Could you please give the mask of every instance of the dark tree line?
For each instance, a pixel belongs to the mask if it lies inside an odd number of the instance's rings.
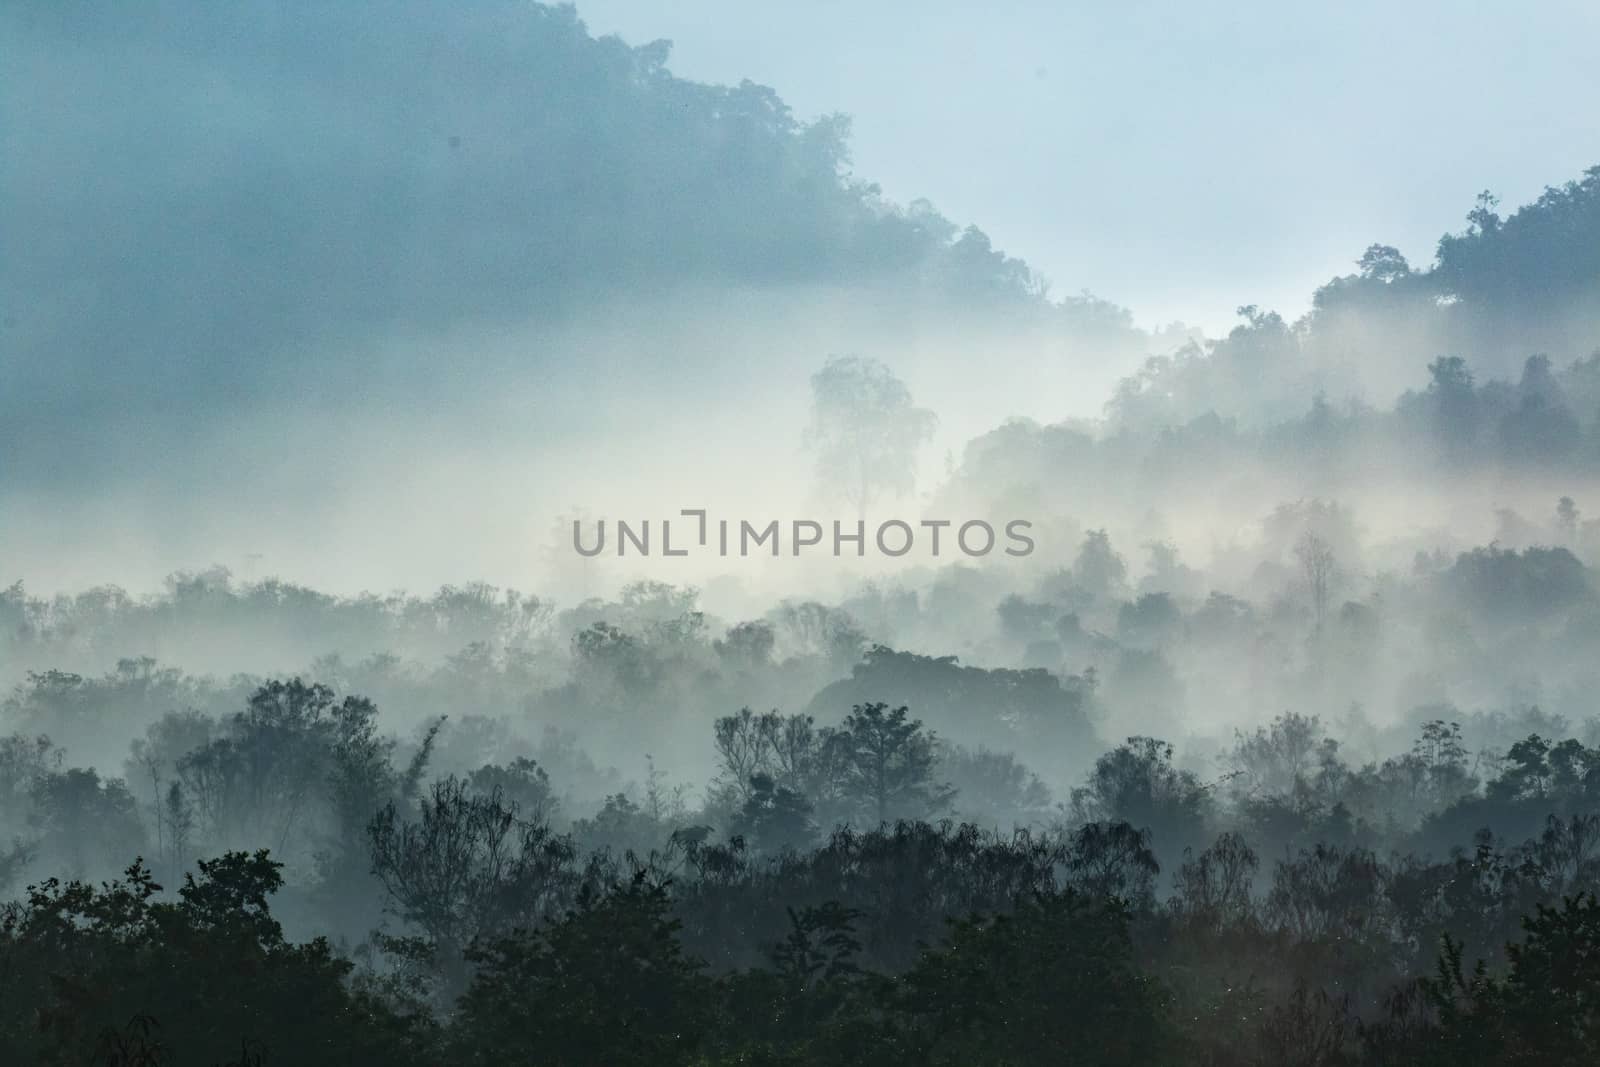
[[[740,713],[718,720],[711,740],[723,768],[707,808],[639,807],[630,837],[595,836],[602,815],[555,829],[547,775],[529,759],[463,776],[429,774],[438,727],[408,756],[372,731],[372,704],[296,680],[262,685],[221,735],[199,741],[191,754],[226,753],[223,795],[254,797],[249,823],[221,822],[231,832],[282,836],[285,818],[327,845],[297,864],[305,885],[290,884],[271,849],[170,862],[165,891],[141,860],[107,882],[48,879],[30,886],[0,917],[0,1045],[11,1062],[136,1063],[418,1062],[683,1063],[1586,1063],[1600,1051],[1591,1002],[1599,993],[1600,751],[1574,739],[1522,738],[1479,781],[1455,723],[1428,721],[1410,751],[1376,766],[1350,768],[1314,717],[1287,715],[1237,739],[1222,776],[1208,781],[1177,765],[1164,741],[1137,736],[1099,757],[1052,826],[1004,832],[937,818],[957,791],[940,777],[939,739],[903,707],[861,704],[829,726],[802,715]],[[48,746],[11,742],[7,759],[65,790],[74,779],[49,767]],[[278,904],[289,903],[308,938],[286,935]],[[1403,824],[1381,821],[1405,802],[1426,816]],[[249,791],[256,772],[273,765],[273,789]]]

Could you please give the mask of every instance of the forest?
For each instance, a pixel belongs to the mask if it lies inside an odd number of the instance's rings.
[[[182,2],[148,8],[21,4],[0,13],[8,51],[41,86],[87,83],[0,173],[27,254],[0,259],[0,1063],[255,1067],[283,1064],[820,1065],[1572,1065],[1600,1063],[1600,251],[1600,165],[1506,211],[1485,191],[1423,265],[1372,242],[1294,318],[1247,303],[1228,332],[1138,327],[1129,311],[1089,293],[1061,296],[1029,265],[922,201],[900,206],[851,169],[846,117],[797,118],[772,88],[697,83],[669,71],[670,46],[593,36],[572,7],[534,4],[318,6],[270,20],[261,6]],[[702,572],[650,553],[586,552],[600,518],[674,517],[685,503],[784,529],[782,553],[701,552]],[[788,521],[860,517],[918,528],[916,551],[791,559]],[[706,480],[659,500],[604,492],[623,433]],[[927,554],[919,523],[970,519],[1002,532],[995,552]],[[506,519],[524,483],[505,476],[544,433],[537,522]],[[1016,413],[1060,408],[1083,366],[1110,382],[1092,417]],[[120,183],[80,164],[102,138],[146,163]],[[410,551],[459,580],[368,583]],[[216,537],[216,548],[146,589],[131,572]],[[539,563],[532,586],[487,580],[522,556]],[[227,106],[188,107],[191,78]],[[1030,551],[1004,551],[1020,518]]]
[[[0,705],[0,891],[11,899],[0,922],[0,1040],[14,1062],[153,1063],[395,1062],[686,1063],[1587,1063],[1599,1049],[1600,720],[1591,706],[1600,623],[1595,524],[1565,495],[1537,515],[1499,508],[1489,542],[1450,551],[1429,535],[1376,543],[1349,507],[1321,497],[1283,502],[1253,521],[1255,536],[1195,568],[1171,540],[1131,546],[1062,519],[1072,550],[1009,561],[971,560],[868,578],[837,603],[784,596],[741,619],[706,611],[698,589],[645,579],[571,605],[479,583],[419,595],[333,595],[278,579],[238,581],[224,568],[172,575],[162,593],[135,597],[113,586],[44,598],[15,583],[0,595],[7,696]],[[1309,432],[1327,413],[1225,440],[1244,455],[1277,438],[1273,463],[1338,465],[1379,435],[1412,435],[1416,463],[1447,479],[1480,465],[1585,485],[1588,428],[1570,414],[1586,365],[1554,373],[1536,356],[1515,384],[1447,374],[1330,440]],[[1172,434],[1011,425],[973,443],[941,493],[1006,495],[1065,459],[1162,480]],[[1546,436],[1503,398],[1551,390],[1547,419],[1573,423],[1561,454],[1522,447]],[[861,362],[828,364],[815,379],[819,434],[847,369],[858,393],[890,372]],[[868,419],[919,420],[877,394]],[[253,660],[297,665],[264,676],[236,666]],[[1239,333],[1199,359],[1224,361]],[[819,476],[841,458],[822,443]]]

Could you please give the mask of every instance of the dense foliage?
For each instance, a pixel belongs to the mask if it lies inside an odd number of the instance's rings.
[[[10,490],[122,477],[170,433],[204,456],[202,422],[306,403],[263,432],[280,460],[360,416],[348,397],[393,387],[430,418],[458,361],[394,350],[393,339],[531,319],[573,351],[567,317],[695,318],[694,293],[804,292],[814,321],[858,298],[897,330],[978,322],[1053,359],[1069,334],[1118,367],[1145,355],[1096,422],[1005,422],[952,455],[927,514],[1031,515],[1041,551],[1019,560],[955,555],[795,598],[620,578],[566,599],[474,584],[422,595],[336,595],[275,578],[242,582],[224,568],[175,574],[152,596],[108,586],[42,598],[16,580],[0,596],[0,1063],[77,1064],[1199,1064],[1203,1065],[1590,1064],[1600,1061],[1600,519],[1591,518],[1600,468],[1600,168],[1503,217],[1486,193],[1425,268],[1376,243],[1296,321],[1250,305],[1226,338],[1147,333],[1092,296],[1052,299],[1030,268],[920,202],[900,208],[850,171],[844,118],[801,121],[768,87],[699,85],[669,72],[667,46],[592,37],[572,8],[491,1],[440,21],[445,5],[307,6],[268,34],[252,6],[179,2],[151,11],[30,4],[0,14],[18,53],[127,58],[113,90],[62,99],[48,144],[21,144],[5,180],[29,207],[26,272],[7,259],[0,435]],[[916,490],[917,458],[939,423],[875,357],[838,354],[813,375],[809,446],[823,492],[857,514]],[[73,155],[120,126],[150,159],[125,189]],[[471,352],[474,389],[540,378],[514,356]],[[179,85],[225,85],[243,111],[274,116],[229,126]],[[212,473],[258,492],[246,521],[265,525],[280,486],[258,487],[220,461]],[[125,286],[134,255],[164,266]]]
[[[651,782],[642,806],[616,793],[596,816],[556,827],[547,774],[531,759],[437,776],[437,723],[408,757],[370,731],[371,703],[295,680],[261,685],[231,722],[178,759],[178,777],[143,810],[88,770],[56,770],[49,741],[14,734],[3,747],[10,788],[27,788],[35,813],[9,862],[13,879],[38,847],[68,866],[134,850],[150,822],[174,894],[140,860],[107,882],[47,879],[29,886],[0,922],[0,1042],[17,1062],[192,1063],[363,1062],[738,1063],[1585,1063],[1600,1052],[1591,1003],[1599,992],[1600,748],[1530,735],[1512,744],[1480,782],[1455,723],[1428,720],[1409,754],[1352,768],[1317,719],[1288,714],[1236,740],[1211,784],[1173,763],[1172,745],[1137,736],[1101,755],[1065,804],[1031,830],[928,821],[960,794],[941,774],[960,765],[907,709],[867,703],[820,729],[805,715],[724,716],[710,738],[723,771],[697,821]],[[49,820],[57,798],[130,809],[120,836],[88,839]],[[269,850],[191,859],[197,846],[246,835],[273,836],[304,882],[292,887]],[[253,797],[246,823],[210,802],[190,806],[183,783],[206,780],[223,796]],[[303,926],[335,936],[293,940],[275,912],[283,901]],[[813,798],[827,802],[832,831],[818,829]],[[1401,822],[1398,790],[1424,818]]]

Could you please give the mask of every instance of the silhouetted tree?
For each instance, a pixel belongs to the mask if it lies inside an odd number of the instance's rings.
[[[711,983],[679,944],[666,886],[641,873],[603,893],[587,887],[564,918],[490,939],[470,954],[478,969],[461,1001],[452,1046],[453,1062],[495,1064],[514,1061],[569,1065],[601,1063],[645,1067],[692,1062],[710,1027]]]
[[[399,918],[426,934],[452,988],[465,977],[460,962],[468,948],[479,938],[492,937],[560,910],[576,887],[575,852],[571,839],[553,834],[546,825],[521,821],[515,808],[506,805],[498,788],[483,796],[453,776],[436,783],[411,822],[392,801],[377,813],[368,827],[373,870],[387,893],[390,907]]]
[[[856,705],[843,723],[842,734],[849,763],[845,786],[846,796],[855,801],[861,811],[879,823],[898,817],[924,818],[945,809],[954,798],[954,789],[933,779],[937,764],[934,735],[924,732],[921,721],[909,719],[907,706],[892,709],[884,702]]]

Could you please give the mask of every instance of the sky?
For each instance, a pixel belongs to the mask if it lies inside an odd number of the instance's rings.
[[[888,363],[942,422],[923,475],[1010,416],[1089,419],[1148,353],[1138,345],[1061,349],[973,317],[971,334],[921,315],[907,325],[872,292],[713,286],[687,267],[760,236],[751,216],[717,209],[694,179],[706,149],[668,121],[648,127],[611,94],[549,57],[569,30],[516,5],[400,4],[382,21],[355,7],[268,0],[234,9],[176,0],[147,9],[35,2],[0,6],[0,53],[26,91],[0,95],[0,122],[15,150],[0,157],[0,226],[14,255],[0,257],[0,560],[45,590],[264,556],[263,570],[348,589],[517,576],[561,508],[602,509],[617,498],[661,508],[779,485],[774,463],[802,473],[807,378],[829,353],[861,352]],[[767,83],[804,119],[841,111],[854,117],[854,171],[903,205],[922,197],[1044,273],[1060,296],[1087,290],[1129,308],[1145,328],[1180,320],[1219,336],[1245,303],[1296,314],[1374,240],[1398,245],[1420,267],[1487,186],[1510,208],[1600,162],[1600,5],[1345,4],[1287,18],[1267,4],[989,4],[580,0],[591,32],[676,42],[670,68],[693,81]],[[592,308],[567,291],[571,322],[529,297],[567,271],[599,293],[615,282],[609,247],[642,272]],[[637,441],[691,442],[705,461],[653,446],[633,455]],[[396,514],[407,516],[405,542],[375,552]],[[588,152],[620,130],[630,151]],[[687,269],[686,289],[650,291]]]
[[[819,0],[783,5],[735,0],[582,0],[576,6],[593,33],[615,33],[632,43],[671,39],[675,73],[698,80],[733,83],[745,78],[773,86],[802,118],[843,111],[854,119],[854,169],[900,202],[926,197],[949,217],[981,226],[1002,247],[1044,272],[1058,295],[1087,289],[1130,308],[1145,327],[1181,320],[1216,333],[1229,327],[1236,306],[1250,302],[1294,316],[1307,309],[1313,288],[1342,272],[1374,241],[1395,245],[1417,266],[1430,262],[1439,235],[1459,229],[1479,190],[1490,189],[1510,208],[1600,162],[1600,4],[1585,0],[1534,3],[1406,2],[1287,5],[1276,3],[951,3]]]

